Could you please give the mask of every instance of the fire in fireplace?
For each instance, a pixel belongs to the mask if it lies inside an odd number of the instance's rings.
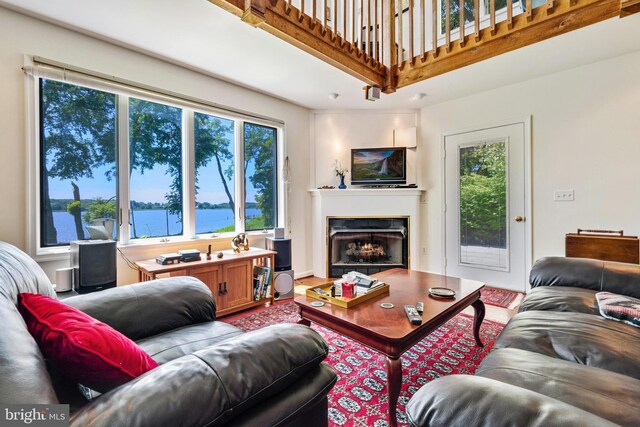
[[[408,268],[408,217],[390,218],[334,218],[328,217],[329,240],[328,245],[328,273],[330,277],[339,277],[350,271],[357,271],[367,274],[373,274],[387,269],[399,267]]]

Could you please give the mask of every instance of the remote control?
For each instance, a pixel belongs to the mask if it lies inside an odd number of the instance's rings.
[[[416,305],[416,309],[419,314],[422,314],[424,310],[424,306],[423,302],[417,302]]]
[[[420,325],[422,322],[422,320],[416,309],[413,305],[405,305],[404,307],[406,314],[410,321],[412,325]]]
[[[313,288],[312,291],[324,296],[329,296],[329,294],[325,291],[320,288]]]

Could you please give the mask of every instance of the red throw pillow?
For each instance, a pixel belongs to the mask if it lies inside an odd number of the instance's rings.
[[[56,368],[75,381],[100,392],[106,392],[133,379],[154,368],[158,365],[153,359],[128,338],[109,326],[74,308],[50,297],[38,294],[22,293],[19,297],[19,309],[27,325],[29,331],[38,343],[45,358],[49,359]]]

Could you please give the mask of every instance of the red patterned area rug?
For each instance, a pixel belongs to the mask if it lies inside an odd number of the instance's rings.
[[[513,309],[512,304],[520,294],[518,292],[510,291],[502,289],[490,287],[486,287],[481,290],[481,300],[486,304],[500,307],[504,308]]]
[[[323,327],[312,324],[313,329],[319,332],[329,344],[329,354],[326,360],[338,373],[338,381],[329,396],[329,426],[380,427],[387,426],[387,395],[385,358],[379,353]],[[476,347],[472,330],[473,318],[466,315],[457,315],[408,351],[401,358],[403,369],[402,389],[396,410],[399,425],[406,425],[405,405],[413,394],[423,385],[436,378],[451,374],[473,374],[482,360],[488,353],[504,325],[496,322],[485,320],[481,328],[481,339],[486,344],[484,348]],[[292,300],[244,316],[221,320],[247,331],[278,323],[295,323],[299,319],[297,306]]]

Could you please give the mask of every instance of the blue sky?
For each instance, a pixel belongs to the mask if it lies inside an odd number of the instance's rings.
[[[140,202],[157,202],[161,203],[165,201],[164,197],[171,183],[171,177],[166,174],[166,167],[158,166],[153,169],[145,171],[144,175],[134,172],[131,178],[131,188],[130,195],[131,199]],[[93,170],[93,178],[82,178],[74,181],[79,187],[81,199],[93,199],[97,197],[108,199],[116,195],[116,185],[114,180],[108,181],[105,175],[108,167],[102,167]],[[214,161],[210,163],[199,171],[199,178],[201,191],[197,196],[198,202],[223,203],[229,201],[219,180],[219,175]],[[73,197],[71,180],[62,180],[55,178],[49,178],[49,191],[51,199],[69,199]],[[248,179],[247,182],[247,201],[255,201],[256,190]],[[255,168],[252,161],[247,170],[247,176],[253,175]],[[230,182],[230,190],[233,191],[233,184]],[[223,168],[227,165],[223,163]]]

